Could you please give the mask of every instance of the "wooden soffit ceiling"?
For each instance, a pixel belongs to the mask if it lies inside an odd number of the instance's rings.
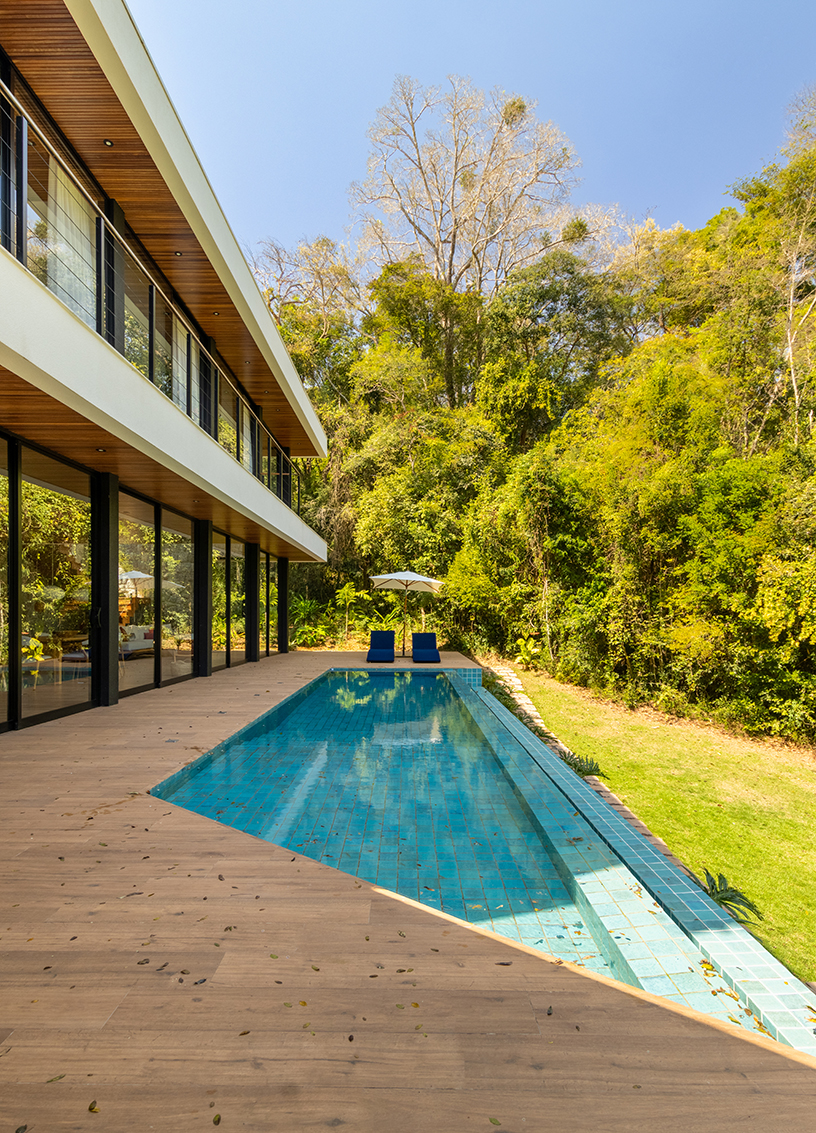
[[[0,0],[0,44],[102,188],[121,205],[130,227],[206,334],[214,338],[216,347],[235,376],[262,411],[266,423],[281,444],[291,448],[293,455],[316,455],[315,447],[293,410],[155,164],[62,0]]]
[[[258,543],[262,550],[297,561],[318,561],[314,555],[252,519],[134,448],[5,368],[0,367],[0,419],[11,432],[50,451],[91,469],[117,475],[124,490],[131,489],[192,518],[210,520],[216,528],[247,542]]]

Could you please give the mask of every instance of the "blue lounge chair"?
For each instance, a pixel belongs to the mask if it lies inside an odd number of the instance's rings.
[[[395,658],[395,631],[372,631],[370,637],[370,646],[366,659],[367,663],[378,662],[393,663]]]
[[[412,658],[414,663],[426,664],[431,663],[440,663],[441,659],[437,644],[435,633],[412,633]]]

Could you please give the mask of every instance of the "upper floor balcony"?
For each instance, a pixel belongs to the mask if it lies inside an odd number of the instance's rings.
[[[282,502],[297,513],[300,507],[300,475],[286,450],[278,442],[208,336],[201,331],[161,272],[156,269],[117,203],[107,198],[79,163],[71,161],[65,145],[36,121],[37,116],[6,83],[0,83],[0,238],[1,244],[66,306]]]

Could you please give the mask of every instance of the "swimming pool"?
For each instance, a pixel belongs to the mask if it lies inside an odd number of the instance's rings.
[[[612,831],[601,829],[587,801],[574,797],[586,786],[483,690],[468,687],[452,673],[411,671],[331,671],[153,790],[152,794],[308,856],[530,946],[754,1030],[757,1026],[755,1007],[700,950],[669,903],[668,916],[658,888],[629,870]]]

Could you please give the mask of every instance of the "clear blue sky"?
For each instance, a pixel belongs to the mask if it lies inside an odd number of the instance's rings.
[[[727,186],[773,160],[784,139],[785,107],[799,89],[816,81],[816,4],[801,0],[575,0],[409,0],[128,0],[129,6],[239,241],[249,245],[268,235],[288,246],[323,233],[342,240],[348,217],[347,189],[365,174],[368,123],[389,97],[395,74],[407,74],[427,85],[442,83],[449,72],[470,76],[479,87],[499,87],[537,101],[539,117],[553,120],[571,140],[583,163],[577,200],[617,205],[637,219],[651,214],[660,226],[698,227],[728,202]]]

